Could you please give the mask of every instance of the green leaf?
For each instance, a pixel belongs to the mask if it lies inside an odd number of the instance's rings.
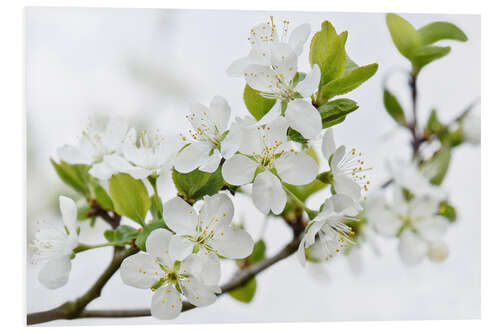
[[[71,165],[67,163],[62,161],[59,164],[52,159],[50,159],[51,162],[58,175],[64,183],[73,188],[73,189],[86,197],[90,197],[90,191],[88,186],[90,177],[88,173],[88,166],[86,165],[77,164]]]
[[[94,187],[94,194],[95,198],[101,207],[106,210],[113,210],[113,203],[111,199],[105,190],[102,186],[98,184],[94,184],[93,189]]]
[[[414,67],[414,72],[417,72],[423,67],[431,62],[441,58],[447,55],[451,51],[451,47],[444,47],[424,45],[414,50],[412,58],[412,63]]]
[[[163,208],[162,201],[158,194],[155,194],[150,197],[151,202],[151,208],[150,206],[151,213],[154,219],[162,219],[163,217]]]
[[[348,74],[355,69],[359,67],[350,57],[346,55],[346,62],[345,67],[344,76]]]
[[[407,21],[403,18],[397,14],[389,13],[386,17],[386,22],[390,32],[393,41],[396,47],[401,54],[405,57],[411,61],[413,54],[414,50],[422,45],[421,37],[417,30]]]
[[[144,224],[144,220],[151,203],[147,190],[143,182],[140,180],[135,179],[129,175],[124,173],[113,175],[109,181],[109,191],[115,210],[118,214],[123,215],[141,224]]]
[[[265,259],[266,246],[264,241],[262,240],[258,240],[254,245],[254,247],[252,253],[248,258],[248,260],[250,264],[254,264]]]
[[[161,228],[167,229],[165,222],[162,220],[158,220],[154,222],[146,225],[143,229],[137,236],[136,240],[135,241],[136,246],[140,248],[142,251],[146,251],[146,240],[149,235],[152,231],[156,229]]]
[[[339,123],[345,120],[346,115],[354,111],[359,108],[355,101],[344,98],[340,98],[342,99],[337,99],[322,105],[317,109],[320,113],[322,120],[323,128],[327,128]]]
[[[289,128],[287,133],[290,140],[300,143],[307,143],[308,141],[307,139],[303,137],[300,133],[295,130],[291,128]]]
[[[463,42],[467,41],[467,37],[463,31],[455,25],[451,23],[447,22],[433,22],[422,27],[418,30],[419,36],[420,34],[422,44],[427,45],[432,44],[438,41],[443,40],[454,40]]]
[[[345,45],[347,37],[347,32],[345,31],[339,35],[329,21],[323,21],[321,31],[315,33],[311,41],[309,59],[311,66],[316,64],[320,67],[321,73],[321,78],[319,92],[321,95],[321,90],[323,85],[342,76],[344,74],[346,65],[346,58]]]
[[[423,165],[422,169],[422,173],[430,180],[430,182],[436,185],[440,185],[444,179],[448,170],[449,165],[451,158],[451,149],[446,146],[444,146],[437,152],[427,161]]]
[[[259,120],[273,107],[276,102],[276,100],[264,98],[255,90],[246,84],[245,86],[243,97],[246,106],[251,115],[257,120]]]
[[[448,201],[442,201],[439,206],[438,215],[442,216],[446,218],[451,222],[455,222],[457,217],[456,213],[456,209],[451,205],[450,205]]]
[[[374,63],[372,64],[355,68],[346,75],[335,80],[329,82],[324,86],[322,90],[320,99],[324,100],[328,100],[333,97],[339,95],[345,94],[355,89],[370,78],[375,74],[378,68],[378,64]]]
[[[250,303],[253,298],[256,292],[257,282],[255,278],[256,277],[254,277],[242,286],[232,290],[229,293],[233,298],[241,302],[246,303]]]
[[[429,135],[432,134],[437,135],[438,137],[445,133],[447,131],[447,127],[438,119],[436,110],[434,109],[433,109],[430,114],[425,128],[425,133]]]
[[[389,90],[385,89],[384,90],[384,105],[386,110],[393,119],[398,123],[402,125],[406,125],[406,120],[404,111],[401,105],[397,99]]]
[[[184,174],[178,172],[174,169],[172,173],[172,177],[175,185],[179,193],[183,198],[191,203],[201,199],[206,195],[211,195],[215,194],[223,187],[224,183],[221,172],[221,166],[213,173],[208,173],[197,170]]]
[[[125,225],[121,225],[116,229],[109,229],[104,232],[104,236],[109,242],[117,244],[122,246],[126,244],[130,244],[132,241],[139,233],[135,228]]]
[[[306,201],[308,197],[317,192],[329,185],[327,184],[322,182],[316,179],[311,182],[311,183],[304,185],[298,185],[282,184],[288,189],[299,199],[304,202],[305,201]]]
[[[88,219],[89,218],[88,214],[90,213],[91,209],[91,208],[87,202],[82,206],[79,206],[77,209],[77,220],[79,221],[83,221]]]

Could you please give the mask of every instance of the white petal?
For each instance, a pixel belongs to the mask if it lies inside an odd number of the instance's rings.
[[[119,148],[122,144],[127,135],[128,127],[127,121],[121,117],[112,117],[107,123],[105,131],[102,137],[102,142],[104,146],[110,150],[115,150]]]
[[[192,171],[196,169],[205,163],[209,158],[209,153],[212,148],[210,144],[203,142],[193,142],[180,151],[176,156],[175,161],[175,169],[179,172],[183,173],[187,173]]]
[[[313,95],[316,90],[318,89],[321,77],[321,72],[319,67],[316,63],[310,72],[306,76],[305,78],[296,85],[295,90],[304,98],[308,98]]]
[[[428,248],[427,243],[411,231],[407,229],[402,232],[400,237],[400,241],[398,249],[402,260],[408,265],[415,265],[420,263],[427,254]]]
[[[182,283],[184,294],[189,302],[199,307],[207,306],[215,302],[216,296],[210,287],[203,284],[194,278],[189,278],[182,281]]]
[[[169,245],[169,254],[174,261],[182,261],[191,254],[192,254],[193,250],[194,243],[186,238],[179,235],[174,235],[171,239]]]
[[[418,232],[422,238],[428,241],[433,242],[439,241],[444,235],[447,229],[449,224],[447,219],[441,216],[433,216],[435,217],[418,221],[415,226]]]
[[[331,202],[335,211],[343,215],[352,216],[356,216],[362,209],[361,205],[350,197],[346,195],[342,194],[336,194],[327,200],[331,200]]]
[[[227,102],[223,97],[219,96],[215,96],[212,100],[210,104],[210,111],[208,114],[208,116],[211,121],[217,128],[221,133],[227,129],[229,120],[231,113],[230,107]]]
[[[300,263],[304,268],[306,264],[305,245],[305,239],[302,239],[299,245],[299,247],[297,251],[297,257]]]
[[[201,171],[209,173],[212,173],[216,171],[219,165],[222,158],[221,154],[220,154],[219,150],[215,149],[209,157],[208,160],[198,169]]]
[[[75,202],[70,198],[63,196],[59,196],[59,203],[60,209],[64,223],[70,233],[76,233],[77,208]]]
[[[234,206],[229,196],[223,193],[219,193],[211,196],[205,196],[203,205],[200,211],[200,221],[203,221],[203,223],[208,223],[213,220],[216,222],[214,224],[229,225],[233,219],[234,213]]]
[[[338,165],[343,158],[345,154],[345,147],[346,146],[342,145],[336,149],[330,162],[330,167],[332,171],[335,171],[337,169]]]
[[[333,134],[333,131],[330,127],[324,134],[322,142],[322,147],[321,147],[323,155],[327,160],[335,153],[336,149],[336,147]]]
[[[271,210],[275,214],[280,214],[283,210],[286,204],[287,197],[285,192],[282,187],[280,180],[268,170],[258,174],[254,182],[252,192],[252,198],[255,205],[262,213],[267,214]]]
[[[341,175],[334,175],[334,184],[335,192],[340,194],[344,194],[350,197],[356,201],[360,200],[361,196],[361,189],[360,185],[356,183],[353,179],[347,176]]]
[[[43,285],[49,289],[56,289],[61,287],[65,285],[68,281],[69,275],[71,268],[71,261],[69,257],[65,256],[60,258],[48,261],[39,272],[38,279]]]
[[[218,228],[213,240],[210,243],[220,256],[232,259],[238,259],[245,258],[251,254],[253,249],[254,243],[252,237],[246,231],[234,226],[227,226],[219,229]]]
[[[145,244],[147,253],[148,253],[154,258],[160,258],[163,262],[163,264],[170,267],[173,265],[173,261],[168,251],[169,249],[169,245],[173,236],[171,232],[163,228],[159,228],[152,231],[148,236]]]
[[[276,73],[268,66],[256,65],[248,65],[245,70],[244,76],[247,83],[250,87],[258,91],[271,93],[280,91],[277,85]]]
[[[152,298],[151,305],[151,315],[156,318],[164,320],[171,319],[178,317],[182,309],[182,300],[179,293],[175,288],[170,286],[162,288],[155,291]]]
[[[154,284],[158,282],[163,274],[161,267],[156,263],[151,255],[143,252],[140,252],[124,259],[120,267],[120,274],[122,281],[126,284],[137,288],[146,289],[151,288]]]
[[[432,243],[429,245],[428,256],[431,261],[438,263],[442,262],[446,260],[449,254],[449,249],[445,242],[439,241],[441,242],[436,242]]]
[[[93,162],[89,155],[85,153],[78,147],[67,145],[65,145],[57,149],[57,154],[59,159],[69,164],[90,164]]]
[[[271,123],[279,117],[281,116],[281,103],[279,102],[275,102],[275,103],[271,109],[258,121],[257,125],[259,126]]]
[[[275,162],[275,166],[279,176],[285,183],[296,185],[304,185],[313,181],[317,174],[318,166],[312,157],[303,152],[295,153],[297,152],[286,152],[279,157]]]
[[[219,283],[221,272],[220,264],[220,260],[218,256],[213,252],[209,252],[205,253],[198,252],[198,254],[192,254],[182,261],[180,270],[187,273],[191,274],[197,279],[204,284],[208,286],[216,285]]]
[[[222,175],[225,181],[230,184],[235,185],[242,185],[250,183],[253,179],[258,163],[251,159],[241,154],[237,154],[225,161],[222,167]]]
[[[295,99],[288,104],[285,114],[285,116],[291,127],[299,132],[304,138],[309,139],[313,138],[321,133],[322,127],[322,122],[321,117],[317,109],[308,102],[302,99]]]
[[[372,211],[368,217],[369,223],[373,224],[376,231],[380,234],[387,237],[391,237],[395,236],[400,229],[403,223],[399,218],[386,209],[380,207],[380,209]]]
[[[297,55],[293,51],[288,44],[284,43],[276,43],[272,45],[271,54],[271,61],[273,68],[274,72],[279,76],[280,81],[284,82],[288,85],[291,85],[297,71]]]
[[[89,173],[93,176],[97,178],[102,180],[106,180],[110,178],[113,174],[117,173],[117,170],[113,168],[109,165],[103,161],[102,162],[95,164],[90,168]]]
[[[309,36],[311,29],[310,25],[309,23],[305,23],[295,28],[291,33],[289,38],[288,43],[294,51],[298,57],[302,52],[303,46],[307,40]]]
[[[226,136],[222,142],[220,148],[220,153],[226,160],[232,157],[238,150],[239,149],[242,135],[241,136],[241,131],[235,130],[234,125],[234,123]]]
[[[247,66],[251,64],[251,63],[248,57],[245,57],[237,59],[227,68],[226,72],[228,76],[235,77],[241,77],[243,74]]]
[[[179,197],[174,197],[165,203],[163,207],[163,213],[166,224],[175,232],[180,235],[194,235],[196,225],[198,224],[198,216],[194,208],[187,203]]]

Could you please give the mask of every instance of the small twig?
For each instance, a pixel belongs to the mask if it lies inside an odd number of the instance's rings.
[[[66,303],[57,308],[47,311],[30,314],[28,314],[28,325],[46,322],[59,319],[92,318],[112,318],[150,316],[150,309],[114,310],[90,310],[84,311],[83,308],[91,301],[99,296],[101,288],[119,267],[122,260],[128,256],[139,251],[135,248],[127,249],[127,253],[122,254],[119,259],[119,263],[116,265],[115,259],[118,260],[115,253],[112,263],[106,271],[110,270],[110,268],[115,261],[116,268],[105,281],[103,277],[106,272],[103,275],[86,294],[74,302]],[[284,248],[273,256],[245,268],[237,272],[231,280],[221,286],[221,295],[231,291],[243,285],[261,272],[296,252],[300,243],[301,237],[295,237]],[[70,314],[65,310],[69,306],[66,304],[79,304],[78,310]],[[196,308],[191,304],[184,301],[182,310],[183,312]],[[94,288],[99,289],[94,291]]]
[[[100,217],[108,223],[113,228],[111,229],[115,229],[120,225],[121,217],[120,215],[114,212],[109,212],[101,207],[97,201],[93,200],[91,203],[91,209],[89,213],[88,212],[88,217]]]

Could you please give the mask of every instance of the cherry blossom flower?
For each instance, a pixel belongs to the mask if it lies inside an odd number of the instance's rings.
[[[465,141],[474,144],[479,144],[481,141],[481,117],[479,112],[468,112],[462,120],[460,124],[464,137]]]
[[[170,242],[169,249],[171,257],[176,260],[182,260],[194,252],[204,255],[211,253],[233,259],[244,258],[250,255],[253,249],[253,241],[250,235],[245,231],[231,224],[234,213],[234,207],[230,198],[225,193],[219,193],[212,196],[205,196],[203,204],[198,215],[194,208],[179,197],[175,197],[164,204],[164,216],[166,224],[176,233],[172,238]]]
[[[189,133],[192,139],[177,155],[175,159],[175,168],[178,172],[187,173],[192,171],[198,168],[202,171],[211,173],[215,171],[219,165],[222,158],[230,158],[238,149],[240,138],[240,133],[234,128],[228,130],[228,124],[231,112],[226,100],[219,96],[215,96],[212,100],[209,108],[199,104],[192,104],[191,111],[186,117],[190,122],[193,128]],[[182,135],[182,141],[187,141],[186,137]]]
[[[150,289],[154,292],[151,303],[151,313],[153,317],[160,319],[174,319],[179,315],[182,309],[182,302],[184,296],[191,304],[201,307],[214,303],[216,299],[215,293],[221,291],[217,286],[219,281],[218,268],[219,262],[212,257],[203,258],[197,255],[191,255],[181,262],[173,260],[168,251],[173,235],[165,229],[155,229],[148,237],[146,241],[146,252],[140,252],[125,259],[122,263],[120,269],[121,278],[125,284],[142,289]]]
[[[281,182],[296,185],[302,185],[307,184],[314,180],[318,168],[316,162],[306,153],[296,151],[287,138],[288,123],[284,117],[279,117],[268,124],[262,125],[255,124],[240,130],[245,138],[241,143],[239,150],[240,154],[235,155],[223,163],[222,172],[224,180],[230,184],[239,186],[253,182],[252,198],[255,205],[262,213],[267,214],[270,210],[275,214],[281,213],[285,207],[287,196]]]
[[[50,289],[55,289],[63,286],[67,283],[71,267],[71,259],[74,254],[73,251],[78,245],[78,237],[76,228],[77,210],[75,202],[71,199],[64,196],[59,196],[59,204],[62,217],[62,221],[58,221],[53,223],[41,222],[36,222],[36,233],[34,239],[29,246],[35,250],[31,260],[35,264],[44,264],[38,276],[39,281],[45,286]]]

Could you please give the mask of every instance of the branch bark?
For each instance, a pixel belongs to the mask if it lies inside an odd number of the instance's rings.
[[[131,317],[150,316],[150,309],[112,310],[84,310],[85,306],[100,295],[101,289],[118,268],[123,260],[128,256],[135,253],[139,250],[135,247],[129,249],[124,253],[117,255],[115,250],[115,254],[111,263],[106,270],[91,288],[84,295],[73,302],[69,302],[51,310],[36,313],[28,314],[27,319],[28,325],[36,324],[59,319],[92,318]],[[280,261],[295,253],[299,246],[301,238],[300,236],[296,236],[281,250],[273,256],[245,268],[239,271],[226,283],[221,286],[221,295],[231,291],[243,285],[258,274]],[[182,312],[187,311],[196,307],[191,304],[184,301]]]

